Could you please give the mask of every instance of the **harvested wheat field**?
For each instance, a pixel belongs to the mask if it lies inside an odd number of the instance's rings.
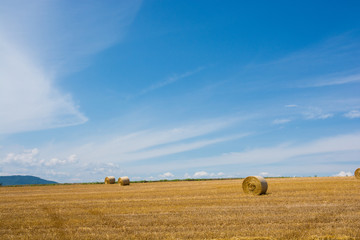
[[[15,187],[0,187],[0,239],[360,239],[360,181],[354,177],[318,178],[266,178],[269,188],[265,195],[256,196],[245,194],[242,189],[242,180],[181,181],[175,182],[133,183],[127,187],[122,187],[117,184],[113,185],[98,184],[92,185],[67,185]]]

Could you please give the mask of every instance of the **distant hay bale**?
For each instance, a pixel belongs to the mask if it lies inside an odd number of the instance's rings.
[[[360,179],[360,168],[359,168],[355,170],[354,176],[358,179]]]
[[[105,184],[114,184],[115,182],[115,177],[113,176],[107,176],[105,179]]]
[[[122,186],[126,185],[130,185],[130,182],[129,177],[125,176],[123,177],[118,178],[118,183],[122,185]]]
[[[259,176],[249,176],[243,180],[242,186],[244,193],[249,194],[258,195],[265,194],[267,190],[268,186],[267,182],[263,177]]]

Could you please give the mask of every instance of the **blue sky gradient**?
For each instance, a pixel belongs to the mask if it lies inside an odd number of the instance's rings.
[[[0,175],[24,174],[37,176],[61,182],[101,181],[107,175],[121,176],[128,175],[132,180],[173,178],[244,177],[251,175],[276,176],[327,176],[352,174],[360,164],[360,3],[356,1],[303,1],[299,2],[279,1],[260,1],[252,2],[230,1],[44,1],[4,0],[0,5]]]

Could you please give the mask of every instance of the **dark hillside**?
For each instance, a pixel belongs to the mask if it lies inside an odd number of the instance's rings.
[[[13,176],[0,176],[0,185],[4,186],[15,185],[22,185],[41,184],[53,184],[57,182],[45,180],[38,177],[31,176],[27,176],[15,175]]]

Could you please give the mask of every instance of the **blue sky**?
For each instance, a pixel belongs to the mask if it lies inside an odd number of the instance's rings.
[[[278,176],[327,176],[352,174],[360,165],[360,10],[359,1],[301,1],[297,2],[275,1],[131,1],[37,1],[3,0],[0,5],[0,175],[33,175],[61,182],[102,181],[108,174],[117,177],[128,175],[132,180],[173,178],[244,177],[251,175]]]

